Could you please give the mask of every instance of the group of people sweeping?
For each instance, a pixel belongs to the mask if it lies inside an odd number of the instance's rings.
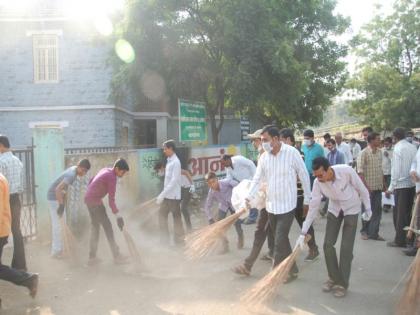
[[[163,191],[154,199],[159,206],[159,228],[162,245],[171,243],[167,217],[172,214],[174,225],[174,243],[179,246],[190,245],[190,253],[199,252],[201,256],[209,253],[208,248],[200,248],[200,242],[188,242],[195,237],[205,241],[215,236],[221,240],[222,247],[219,253],[223,254],[229,251],[228,241],[224,234],[223,222],[234,224],[238,237],[237,248],[242,249],[245,243],[242,222],[257,223],[251,250],[243,262],[234,267],[233,271],[240,275],[249,276],[267,238],[268,252],[261,258],[273,261],[273,269],[290,257],[292,250],[310,248],[305,260],[311,261],[320,256],[312,223],[318,215],[322,201],[327,201],[326,216],[327,222],[323,247],[328,277],[321,290],[330,292],[337,298],[344,297],[348,289],[359,213],[362,213],[363,231],[373,231],[367,239],[381,240],[378,235],[380,218],[376,197],[372,199],[372,169],[354,168],[355,160],[348,158],[345,164],[336,163],[345,159],[336,142],[327,140],[329,152],[325,157],[324,149],[314,141],[313,131],[305,130],[302,150],[296,147],[293,130],[287,128],[280,130],[273,124],[248,135],[259,154],[256,164],[242,156],[222,156],[220,163],[226,171],[226,178],[221,179],[212,171],[204,176],[209,189],[203,211],[210,225],[193,232],[187,202],[181,204],[195,189],[191,174],[186,170],[182,170],[180,161],[176,154],[175,142],[170,140],[163,143],[163,151],[167,163],[156,165],[155,170],[164,180]],[[100,262],[96,255],[98,246],[100,226],[103,228],[116,264],[127,264],[130,260],[121,254],[115,240],[112,225],[102,200],[108,195],[108,202],[120,230],[124,230],[124,221],[115,202],[117,180],[125,175],[129,170],[128,162],[120,157],[111,168],[103,168],[90,180],[84,198],[91,220],[91,230],[88,266],[94,266]],[[7,137],[0,136],[0,197],[2,201],[0,209],[0,254],[19,212],[14,201],[14,194],[19,194],[22,166],[11,153]],[[52,229],[51,255],[55,258],[62,258],[64,250],[62,236],[67,188],[79,177],[86,175],[91,167],[89,160],[83,159],[78,164],[67,169],[54,180],[48,191]],[[419,150],[406,170],[400,170],[391,174],[389,184],[384,190],[387,196],[393,193],[407,207],[402,214],[397,205],[394,211],[394,222],[397,235],[393,244],[399,245],[411,242],[415,244],[415,235],[409,239],[400,231],[411,223],[411,207],[414,196],[393,190],[402,188],[402,172],[409,172],[412,185],[416,185],[417,199],[420,192],[420,152]],[[14,250],[18,252],[11,267],[0,264],[0,278],[29,288],[31,296],[36,296],[38,275],[27,272],[24,260],[24,250],[16,242]],[[370,151],[365,152],[367,162],[375,158],[375,142],[378,135],[370,131],[366,137]],[[243,182],[249,183],[239,210],[231,197]],[[296,263],[292,261],[282,282],[289,283],[298,277],[298,269]],[[299,224],[301,231],[293,249],[290,243],[289,234],[294,219]],[[340,254],[338,258],[335,246],[342,226]],[[417,201],[417,229],[420,229],[420,208]],[[401,148],[399,159],[405,159],[408,148]],[[182,220],[182,214],[189,234],[186,238]],[[396,141],[401,140],[401,130],[397,128]],[[249,215],[245,220],[239,217],[245,210]],[[214,216],[212,209],[217,203],[218,213]],[[264,197],[262,204],[254,201],[262,196],[261,191]],[[411,224],[411,230],[416,232],[416,226]],[[358,159],[359,164],[364,163],[362,159]],[[19,268],[17,259],[23,266]]]

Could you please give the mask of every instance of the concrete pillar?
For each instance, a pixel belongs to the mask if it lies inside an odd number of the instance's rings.
[[[47,198],[47,191],[52,182],[64,169],[64,148],[63,127],[67,125],[60,123],[45,123],[30,123],[30,127],[33,128],[34,152],[34,164],[36,191],[37,209],[37,217],[38,235],[41,240],[49,239],[50,231],[49,227],[50,225],[49,210]]]
[[[162,143],[172,137],[174,138],[172,139],[176,139],[177,135],[169,136],[167,131],[168,129],[168,121],[167,117],[158,117],[156,120],[156,133],[157,147],[161,147]]]

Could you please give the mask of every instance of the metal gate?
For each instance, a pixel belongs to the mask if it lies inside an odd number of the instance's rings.
[[[23,236],[26,240],[31,239],[36,236],[37,230],[37,218],[36,205],[35,188],[34,165],[34,160],[33,147],[27,147],[29,148],[13,150],[13,154],[19,158],[23,164],[24,168],[23,173],[23,186],[24,190],[21,196],[22,205],[21,218],[21,228]]]

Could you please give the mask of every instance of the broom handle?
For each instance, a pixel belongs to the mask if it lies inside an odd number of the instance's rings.
[[[407,234],[407,238],[410,239],[413,237],[413,233],[412,229],[414,229],[414,224],[416,216],[417,210],[417,209],[419,206],[420,194],[416,196],[416,199],[412,213],[412,216],[409,228]]]
[[[138,208],[139,209],[144,208],[150,205],[155,202],[157,198],[156,197],[152,199],[142,203],[136,206],[136,208]]]

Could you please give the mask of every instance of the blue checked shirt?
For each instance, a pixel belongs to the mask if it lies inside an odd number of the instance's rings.
[[[10,194],[22,193],[24,189],[23,184],[23,165],[21,161],[9,151],[2,154],[0,154],[0,173],[5,176],[9,184],[9,190]]]

